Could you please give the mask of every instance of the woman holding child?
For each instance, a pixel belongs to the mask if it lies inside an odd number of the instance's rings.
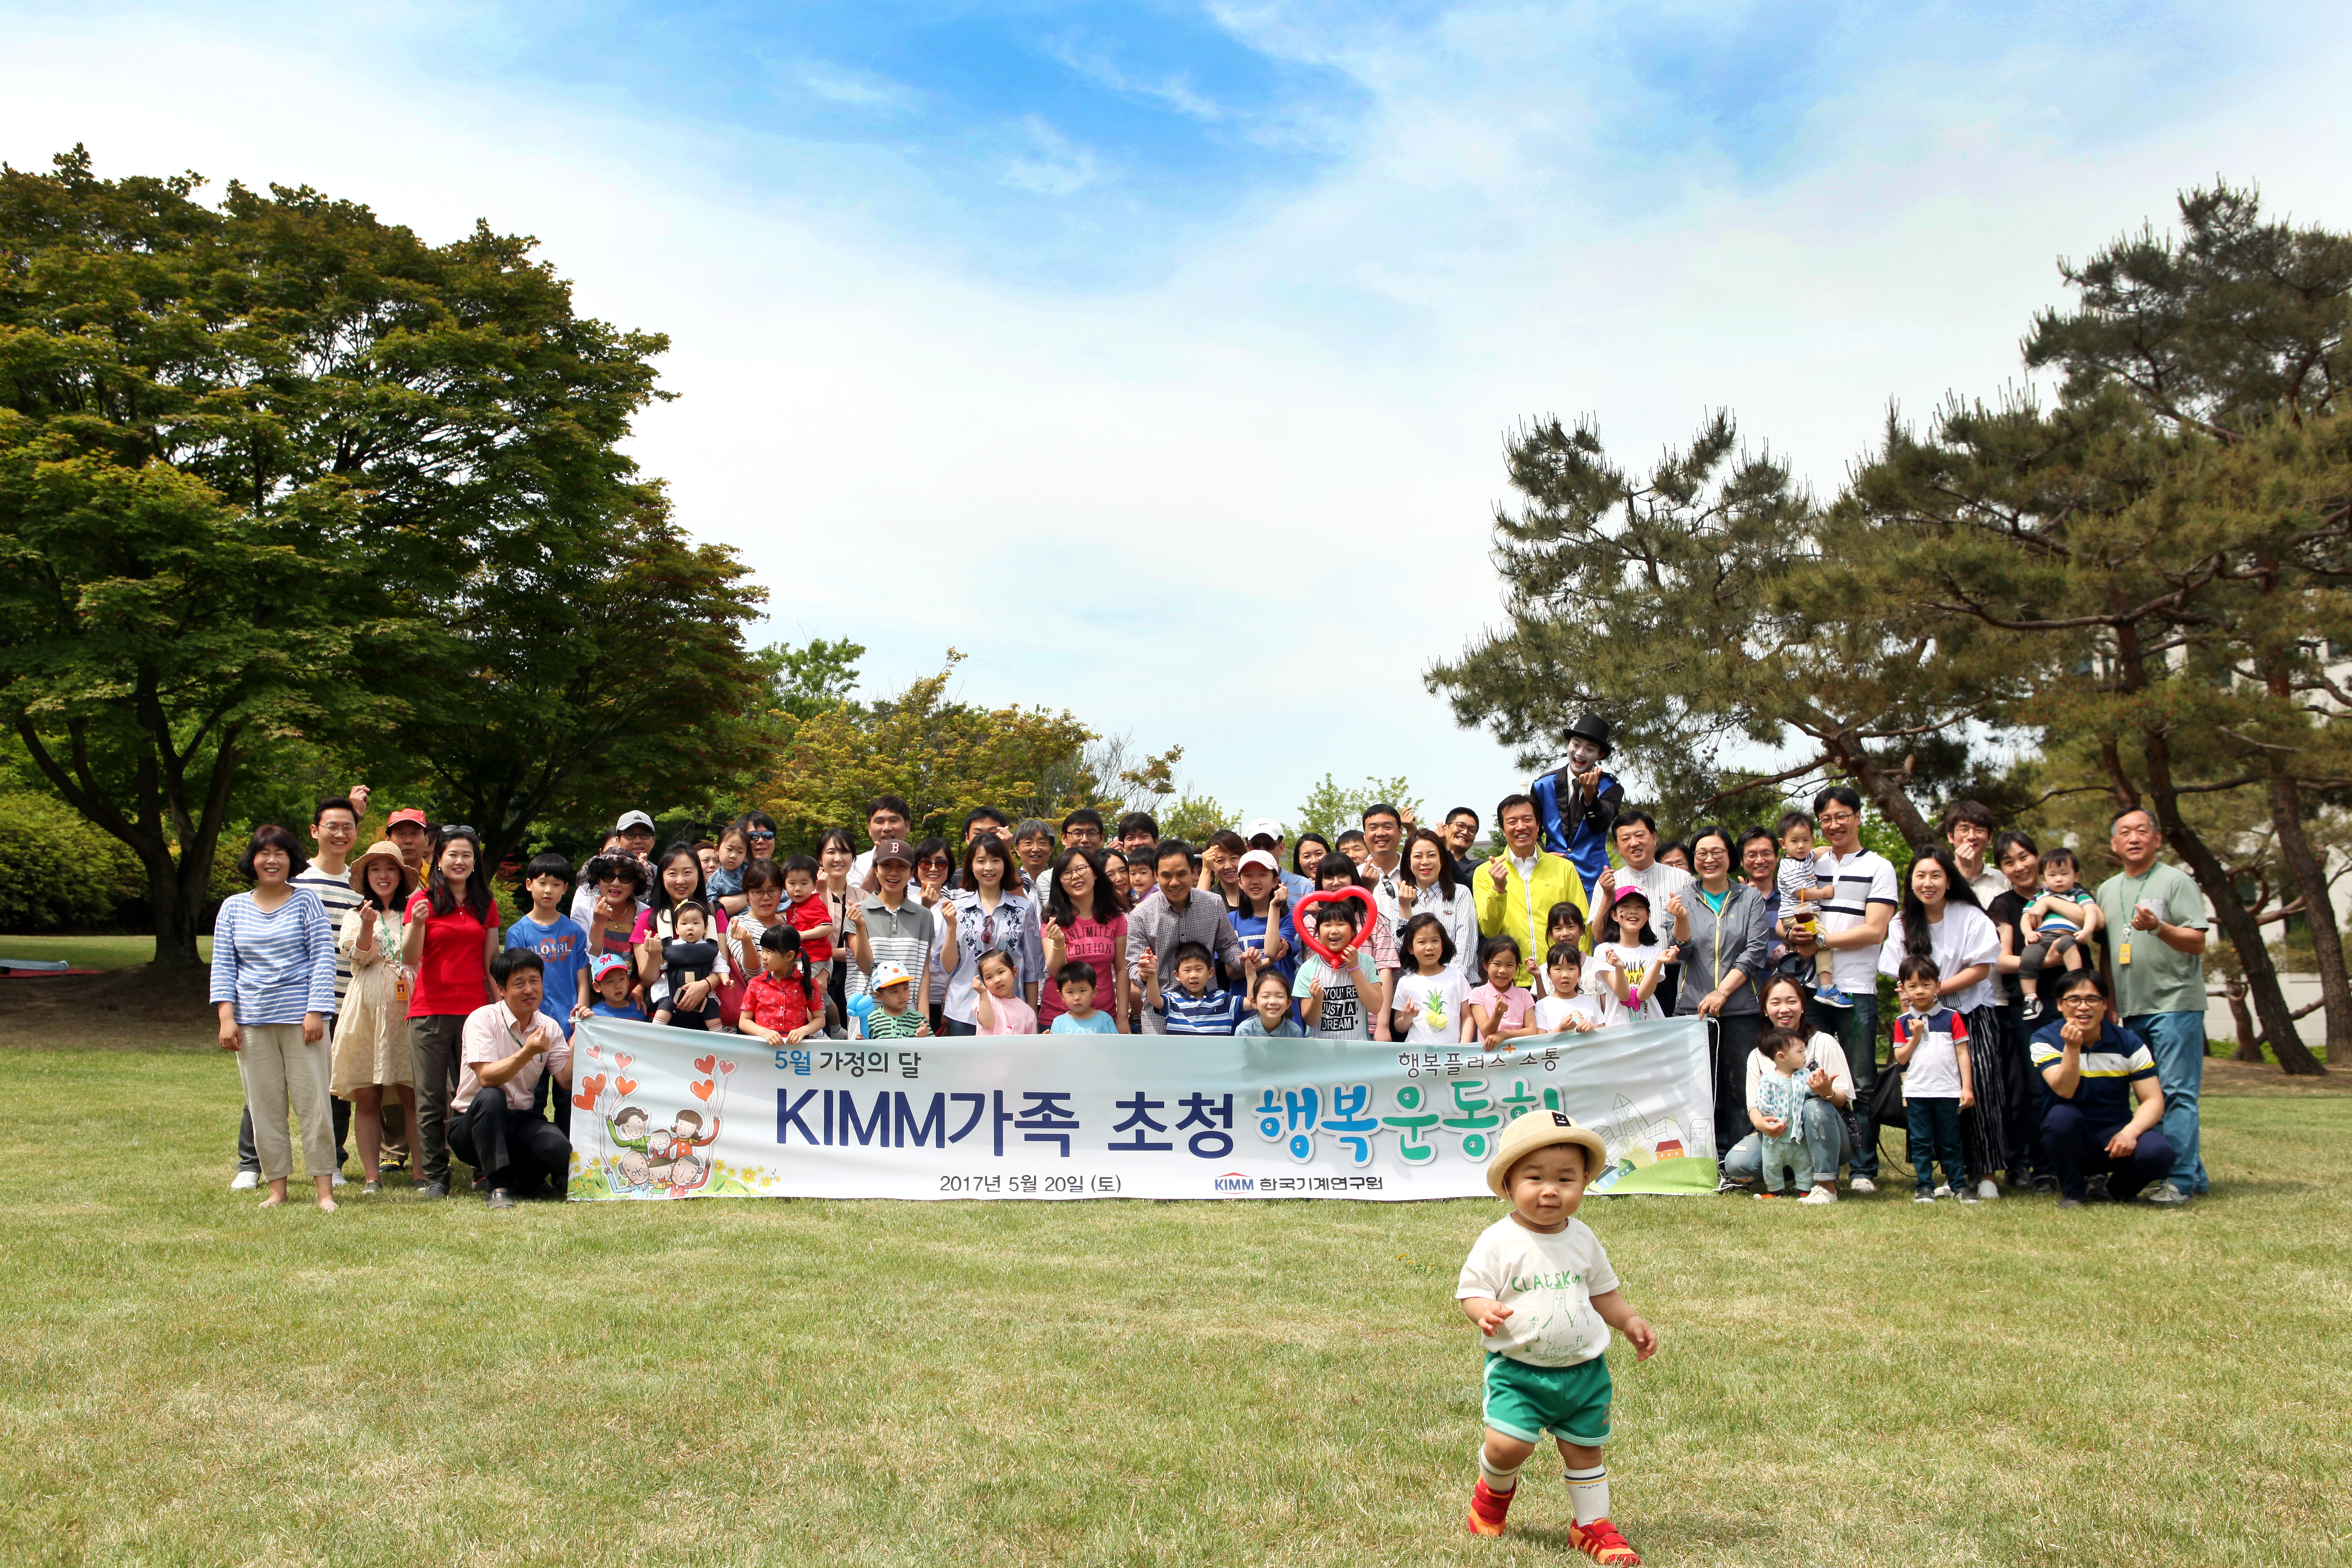
[[[1013,960],[1020,999],[1034,1011],[1045,965],[1036,903],[1018,890],[1017,864],[1003,838],[992,833],[981,833],[967,845],[960,885],[946,893],[952,930],[959,935],[955,964],[949,973],[943,1009],[949,1036],[975,1036],[980,1029],[976,991],[981,956],[991,950],[1004,952]]]
[[[1972,1082],[1969,1100],[1961,1108],[1961,1131],[1969,1169],[1979,1176],[1978,1196],[1991,1199],[2000,1194],[1990,1173],[2006,1166],[2003,1113],[2007,1094],[1999,989],[1994,977],[2002,950],[2000,935],[1947,849],[1936,847],[1917,853],[1907,874],[1898,918],[1891,927],[1879,959],[1880,973],[1893,977],[1907,957],[1932,958],[1939,973],[1937,1004],[1960,1015],[1968,1030]]]
[[[1720,1160],[1748,1132],[1744,1089],[1748,1065],[1763,1024],[1758,985],[1763,978],[1771,931],[1769,911],[1752,886],[1732,880],[1734,845],[1728,833],[1718,826],[1701,828],[1687,845],[1696,885],[1664,900],[1674,927],[1671,941],[1685,966],[1675,1016],[1709,1019],[1716,1107],[1716,1142]]]
[[[1770,1028],[1794,1032],[1807,1040],[1803,1076],[1807,1096],[1797,1132],[1806,1146],[1811,1174],[1811,1189],[1799,1202],[1818,1206],[1837,1201],[1838,1171],[1856,1150],[1853,1079],[1844,1051],[1833,1034],[1808,1029],[1805,1020],[1809,992],[1794,976],[1775,975],[1763,987],[1762,1012]],[[1738,1103],[1751,1129],[1721,1160],[1724,1182],[1739,1186],[1757,1182],[1761,1174],[1763,1137],[1785,1135],[1786,1130],[1759,1123],[1759,1090],[1768,1065],[1762,1054],[1749,1049]]]

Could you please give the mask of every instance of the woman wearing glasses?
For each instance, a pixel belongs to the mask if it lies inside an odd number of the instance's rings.
[[[971,1036],[979,1033],[976,990],[981,954],[991,950],[1004,952],[1012,960],[1023,1000],[1034,1011],[1044,971],[1042,929],[1035,902],[1019,891],[1015,859],[1002,837],[983,832],[967,845],[960,884],[946,895],[957,937],[955,965],[949,974],[944,1008],[949,1036]]]

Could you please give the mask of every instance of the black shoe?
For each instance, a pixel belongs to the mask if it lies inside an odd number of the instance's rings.
[[[2101,1203],[2113,1201],[2109,1192],[2109,1178],[2107,1174],[2102,1173],[2089,1177],[2087,1184],[2087,1201]]]
[[[415,1195],[421,1198],[436,1199],[446,1198],[448,1193],[448,1184],[445,1182],[427,1181],[417,1184],[414,1189]]]
[[[485,1191],[489,1185],[489,1181],[487,1175],[477,1174],[471,1181],[471,1190],[478,1193]]]
[[[2031,1184],[2032,1191],[2037,1194],[2045,1194],[2058,1191],[2058,1184],[2054,1176],[2043,1175],[2033,1176]]]
[[[492,1188],[489,1192],[487,1206],[491,1209],[509,1209],[517,1206],[517,1199],[505,1188]]]
[[[2061,1196],[2056,1206],[2061,1210],[2078,1209],[2085,1205],[2084,1200],[2069,1196]]]

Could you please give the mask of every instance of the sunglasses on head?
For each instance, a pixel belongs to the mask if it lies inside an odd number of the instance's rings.
[[[478,837],[478,829],[467,825],[448,824],[443,826],[441,831],[445,840],[460,835]]]

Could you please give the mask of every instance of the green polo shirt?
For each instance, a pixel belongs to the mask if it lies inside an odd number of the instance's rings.
[[[2163,1012],[2205,1012],[2208,1004],[2200,958],[2178,952],[2153,932],[2132,929],[2134,907],[2147,902],[2166,923],[2203,931],[2207,925],[2204,898],[2192,879],[2178,868],[2158,861],[2143,879],[2118,873],[2097,888],[2097,903],[2106,922],[2102,936],[2107,945],[2119,1014],[2125,1017]],[[2121,948],[2129,942],[2131,963],[2121,963]]]

